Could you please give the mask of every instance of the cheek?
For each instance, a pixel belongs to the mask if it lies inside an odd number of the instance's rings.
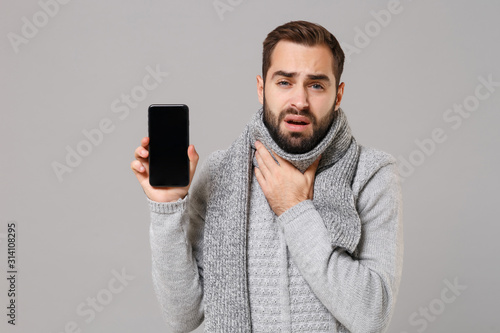
[[[328,109],[332,107],[335,103],[336,99],[336,95],[332,94],[328,94],[328,95],[321,96],[321,102],[324,107],[324,108]]]
[[[265,98],[266,102],[269,106],[271,108],[274,110],[282,110],[285,106],[286,108],[286,102],[288,101],[288,97],[287,94],[277,87],[272,86],[265,89]]]
[[[330,94],[329,96],[321,96],[316,99],[314,104],[315,108],[318,112],[320,115],[320,117],[323,117],[329,113],[331,109],[335,106],[336,98],[334,95],[333,98]]]

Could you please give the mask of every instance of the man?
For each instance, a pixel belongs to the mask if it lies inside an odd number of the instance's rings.
[[[194,330],[204,319],[206,332],[381,332],[386,330],[393,311],[401,275],[403,251],[400,190],[395,159],[389,154],[359,145],[352,136],[345,115],[340,107],[345,85],[339,82],[343,67],[344,54],[334,36],[321,26],[297,20],[278,27],[264,40],[262,77],[257,76],[257,93],[263,106],[229,149],[211,154],[192,187],[163,189],[150,187],[148,179],[148,138],[143,138],[131,166],[147,196],[151,211],[151,238],[154,286],[166,320],[177,332]],[[188,149],[192,179],[199,159],[194,147]]]

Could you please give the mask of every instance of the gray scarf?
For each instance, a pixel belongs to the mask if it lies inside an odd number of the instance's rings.
[[[251,332],[251,324],[249,304],[247,276],[247,230],[250,184],[253,171],[254,147],[255,140],[262,142],[268,150],[289,161],[302,172],[322,154],[315,179],[313,203],[318,211],[331,235],[331,241],[334,246],[341,247],[353,254],[360,238],[361,224],[356,210],[351,186],[359,157],[359,147],[351,133],[344,112],[339,108],[336,112],[333,124],[323,140],[312,150],[303,154],[290,154],[282,150],[272,139],[262,120],[262,109],[258,111],[240,136],[226,152],[219,169],[212,179],[212,187],[207,205],[204,236],[204,282],[205,332]]]

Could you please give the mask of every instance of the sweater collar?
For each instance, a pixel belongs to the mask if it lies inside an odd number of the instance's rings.
[[[335,111],[335,116],[333,122],[324,138],[311,150],[305,153],[299,154],[294,154],[284,151],[272,138],[268,130],[263,121],[263,108],[260,108],[255,114],[250,124],[250,131],[251,145],[254,152],[255,150],[255,140],[260,141],[272,155],[275,154],[288,161],[303,173],[320,155],[322,155],[318,170],[326,166],[333,164],[342,156],[351,140],[341,140],[347,137],[350,139],[350,130],[347,124],[345,115],[341,108]],[[257,162],[254,156],[253,163],[257,167]]]

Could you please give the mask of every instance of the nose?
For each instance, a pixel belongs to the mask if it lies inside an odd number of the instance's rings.
[[[293,95],[291,101],[291,105],[298,110],[301,110],[309,108],[308,96],[307,91],[305,87],[300,87],[297,85],[293,92]]]

